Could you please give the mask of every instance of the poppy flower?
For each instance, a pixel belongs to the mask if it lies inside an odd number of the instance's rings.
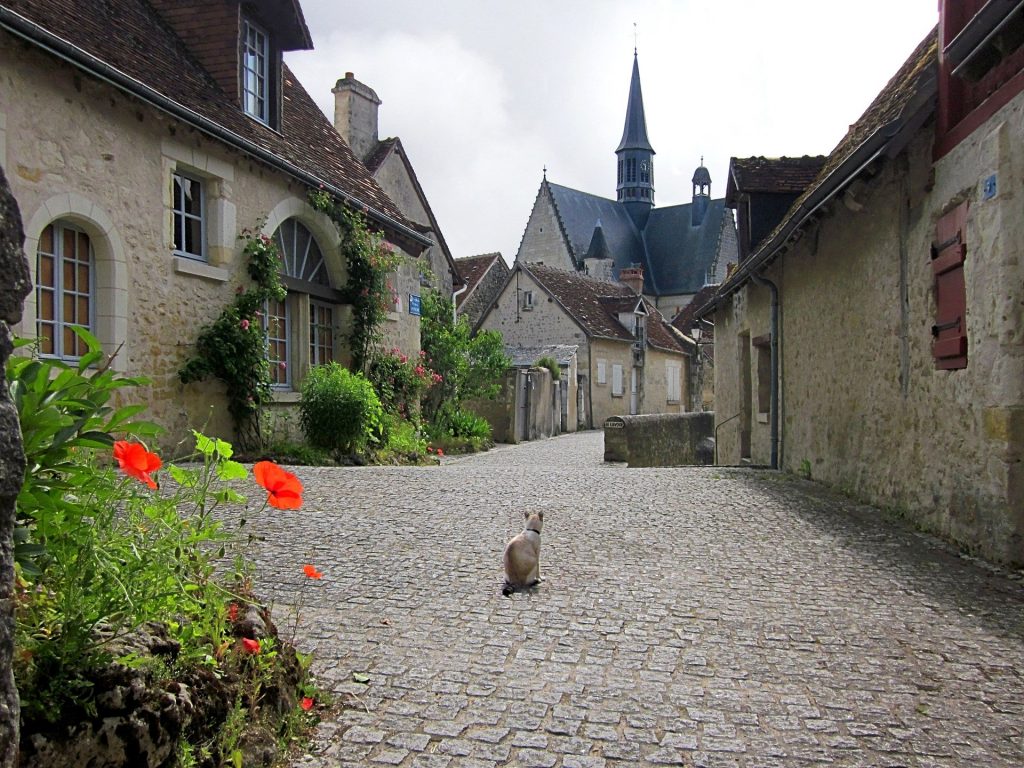
[[[303,710],[308,711],[312,709],[314,705],[314,700],[310,697],[303,697],[300,705]]]
[[[233,623],[237,620],[239,611],[239,607],[237,603],[231,603],[228,608],[228,617],[229,621]]]
[[[320,573],[312,564],[308,564],[303,567],[304,574],[308,577],[312,579],[321,579],[323,575],[321,571]]]
[[[125,441],[115,441],[113,449],[113,454],[119,465],[121,471],[125,474],[136,479],[154,489],[158,486],[151,477],[150,473],[159,469],[162,465],[160,458],[154,453],[148,452],[142,444]]]
[[[282,469],[272,461],[263,461],[256,463],[253,469],[254,476],[258,484],[268,491],[267,504],[279,509],[296,509],[301,507],[303,486],[295,475]]]
[[[247,638],[242,638],[241,641],[245,652],[252,655],[256,655],[260,653],[260,644],[258,640]]]
[[[441,449],[440,447],[436,449],[436,455],[440,457],[444,457],[444,452],[442,448]]]

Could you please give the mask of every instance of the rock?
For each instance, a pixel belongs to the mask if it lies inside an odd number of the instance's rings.
[[[5,387],[0,387],[0,768],[12,768],[16,764],[19,739],[18,730],[20,711],[18,694],[13,674],[14,630],[13,577],[13,533],[15,518],[15,500],[24,479],[25,462],[17,414]],[[20,212],[11,192],[2,169],[0,167],[0,272],[4,277],[0,284],[0,369],[4,368],[13,348],[8,326],[21,320],[23,299],[31,289],[30,271],[23,250],[24,235]]]

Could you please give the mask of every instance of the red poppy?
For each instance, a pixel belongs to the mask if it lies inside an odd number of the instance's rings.
[[[262,461],[255,464],[253,471],[257,483],[268,491],[268,502],[271,506],[281,509],[296,509],[301,507],[303,486],[295,475],[282,469],[274,462]]]
[[[312,579],[321,579],[323,575],[321,571],[320,573],[312,564],[308,564],[303,567],[304,574],[308,577]]]
[[[113,449],[114,458],[118,461],[120,469],[123,473],[144,483],[154,489],[158,487],[156,483],[149,474],[159,469],[162,465],[160,458],[154,453],[148,452],[142,444],[125,441],[115,441]]]
[[[440,447],[436,449],[436,452],[437,456],[442,457],[444,456],[444,452],[442,448],[440,448]]]
[[[308,711],[312,709],[314,705],[314,700],[310,697],[303,697],[300,705],[303,710]]]
[[[228,608],[228,617],[229,621],[233,623],[237,620],[239,611],[239,607],[237,603],[231,603]]]
[[[259,641],[248,638],[242,638],[241,642],[246,653],[253,655],[259,654],[261,649]]]

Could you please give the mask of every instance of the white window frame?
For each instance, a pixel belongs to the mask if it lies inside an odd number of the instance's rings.
[[[38,339],[43,337],[42,325],[52,323],[53,334],[50,338],[53,343],[53,353],[40,353],[41,357],[72,361],[80,359],[80,355],[67,353],[64,343],[65,330],[72,327],[83,327],[94,334],[96,326],[96,258],[92,238],[86,231],[59,219],[45,225],[53,228],[53,238],[52,253],[42,254],[54,259],[54,286],[42,286],[40,282],[40,260],[41,248],[37,247],[35,276],[36,280],[36,330]],[[68,290],[64,284],[64,268],[67,257],[63,247],[65,231],[74,232],[76,244],[80,235],[85,235],[89,244],[87,260],[88,291]],[[88,302],[88,323],[84,326],[80,323],[67,321],[64,316],[64,301],[66,294],[74,297],[76,306],[79,297],[85,296]],[[41,292],[52,290],[54,297],[54,315],[51,321],[42,319]],[[74,259],[75,275],[80,260]],[[75,335],[75,345],[79,343]]]
[[[597,359],[597,370],[596,372],[597,378],[596,384],[603,385],[607,384],[607,363],[605,359]]]
[[[612,386],[611,395],[614,397],[622,397],[624,393],[623,378],[623,366],[619,364],[612,364]]]
[[[280,363],[284,363],[284,376],[282,380],[273,380],[271,387],[276,390],[290,390],[292,386],[292,367],[291,321],[292,310],[290,301],[287,296],[280,302],[284,309],[284,326],[282,335],[272,335],[270,327],[270,313],[269,300],[264,301],[262,323],[263,329],[267,335],[267,358],[271,367],[280,369]],[[284,353],[283,358],[276,358],[271,355],[272,341],[282,342]]]
[[[269,61],[270,57],[269,36],[265,30],[250,20],[244,19],[243,26],[241,69],[242,102],[245,113],[265,124],[269,125],[270,83],[270,72]]]
[[[206,191],[205,183],[197,177],[175,170],[172,174],[172,236],[180,227],[182,242],[175,244],[174,255],[199,261],[207,261],[207,254],[206,241],[207,236]],[[181,181],[186,181],[198,186],[200,215],[191,214],[187,211],[184,204],[185,188]],[[198,252],[187,251],[183,246],[187,240],[185,236],[186,226],[191,221],[199,221],[199,235]],[[175,185],[180,189],[180,194],[175,194]]]

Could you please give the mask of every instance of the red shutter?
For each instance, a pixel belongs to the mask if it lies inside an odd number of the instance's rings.
[[[936,226],[936,237],[932,249],[932,267],[935,283],[936,311],[935,322],[932,327],[933,343],[932,351],[938,369],[958,369],[967,367],[968,351],[966,320],[966,293],[964,271],[964,263],[967,249],[966,240],[966,221],[968,205],[965,201],[939,219]]]

